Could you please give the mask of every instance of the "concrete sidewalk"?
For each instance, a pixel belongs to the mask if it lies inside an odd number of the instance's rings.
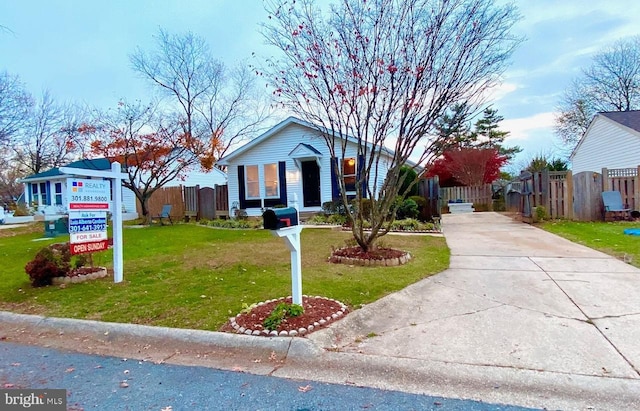
[[[613,258],[492,212],[443,216],[443,230],[452,253],[451,268],[359,309],[326,329],[310,334],[308,338],[265,338],[209,332],[4,314],[0,314],[0,337],[9,341],[21,341],[21,336],[31,336],[30,341],[46,346],[159,362],[200,365],[275,376],[363,386],[548,409],[640,409],[640,270]]]

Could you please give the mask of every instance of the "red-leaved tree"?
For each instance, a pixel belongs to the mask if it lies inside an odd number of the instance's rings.
[[[116,161],[123,165],[124,170],[128,175],[128,179],[123,180],[123,186],[133,191],[141,206],[142,215],[145,223],[149,224],[152,217],[148,208],[148,201],[153,193],[174,179],[184,179],[187,172],[195,168],[210,169],[212,162],[208,161],[206,153],[209,152],[201,140],[184,132],[184,127],[179,121],[161,120],[167,116],[157,116],[153,107],[121,102],[116,112],[105,115],[94,125],[85,125],[80,128],[81,133],[91,139],[91,151],[93,155],[105,157],[112,161]]]
[[[449,186],[458,185],[469,186],[480,185],[490,183],[499,178],[500,174],[500,168],[507,163],[508,157],[504,155],[500,155],[497,149],[493,148],[486,149],[474,148],[466,148],[453,148],[444,152],[442,157],[435,161],[432,167],[429,169],[428,176],[433,176],[438,175],[442,186]]]

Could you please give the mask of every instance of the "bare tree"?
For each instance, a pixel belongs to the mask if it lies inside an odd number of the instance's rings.
[[[342,0],[325,11],[321,10],[310,0],[287,1],[275,0],[267,5],[270,22],[263,29],[268,42],[281,50],[281,57],[271,60],[267,72],[282,103],[291,110],[311,123],[319,125],[332,156],[339,159],[334,165],[339,182],[342,202],[348,202],[342,168],[348,135],[357,141],[358,155],[365,160],[356,185],[356,207],[347,209],[355,240],[365,251],[375,247],[375,239],[387,232],[389,215],[401,185],[400,169],[411,158],[417,158],[419,164],[428,164],[440,154],[440,148],[445,147],[434,126],[447,109],[457,103],[481,101],[484,92],[497,83],[519,39],[509,33],[518,16],[513,5],[495,6],[491,0]],[[394,145],[393,160],[385,165],[387,176],[381,188],[370,185],[383,171],[383,153],[388,152],[385,144]],[[365,196],[371,200],[370,231],[364,231],[363,200]]]
[[[14,153],[14,160],[31,173],[38,173],[53,167],[57,167],[69,161],[75,152],[76,148],[70,123],[75,121],[73,106],[57,103],[48,91],[44,91],[40,100],[30,113],[22,130],[12,146]]]
[[[556,133],[566,145],[575,146],[587,128],[596,112],[625,111],[640,109],[640,36],[620,40],[597,54],[593,58],[590,66],[582,71],[581,76],[577,79],[566,89],[559,106],[559,113],[556,118]]]
[[[23,184],[18,180],[26,175],[25,171],[15,162],[11,160],[8,153],[2,153],[6,150],[0,150],[0,208],[15,205],[16,200],[24,191]]]
[[[30,111],[34,103],[33,99],[27,91],[18,76],[8,74],[6,71],[0,74],[0,144],[6,144],[10,142],[11,138],[15,136],[18,131],[24,127]]]
[[[190,32],[183,35],[173,35],[161,29],[156,39],[156,48],[153,53],[148,53],[139,48],[129,56],[133,69],[147,79],[178,105],[184,132],[210,144],[210,161],[213,162],[226,152],[230,145],[239,142],[256,131],[259,126],[268,116],[268,104],[259,107],[253,80],[246,69],[238,69],[230,73],[221,62],[213,58],[208,45],[204,39]]]

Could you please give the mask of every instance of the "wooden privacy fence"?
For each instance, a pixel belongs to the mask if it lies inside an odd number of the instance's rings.
[[[449,201],[454,201],[461,200],[464,202],[472,203],[475,205],[483,205],[488,210],[492,210],[492,191],[491,184],[483,184],[485,185],[473,186],[449,187],[441,187],[440,191],[441,207],[444,209]]]
[[[635,168],[613,169],[602,168],[602,191],[619,191],[621,195],[623,205],[632,210],[640,210],[640,166]]]
[[[219,217],[228,217],[229,213],[228,206],[228,190],[227,185],[216,185],[215,189],[207,187],[200,188],[199,186],[191,187],[182,186],[161,188],[153,193],[148,202],[148,208],[152,216],[159,216],[161,212],[163,205],[168,204],[172,205],[171,216],[175,218],[199,218],[211,219]],[[137,208],[138,214],[142,215],[141,207],[138,201]]]
[[[619,191],[624,205],[632,210],[640,210],[640,166],[634,168],[614,169],[602,168],[602,174],[591,171],[581,172],[573,175],[571,171],[557,172],[546,171],[531,173],[530,184],[526,189],[531,208],[542,206],[546,208],[547,216],[551,218],[563,218],[584,221],[602,220],[604,216],[604,209],[602,201],[602,191]],[[525,202],[523,198],[521,210],[525,216]],[[524,187],[521,196],[525,195]]]
[[[521,178],[521,183],[520,187],[521,193],[521,211],[524,219],[531,218],[537,207],[544,207],[546,216],[552,218],[573,218],[573,180],[571,171],[554,171],[544,170],[531,173],[524,173]]]

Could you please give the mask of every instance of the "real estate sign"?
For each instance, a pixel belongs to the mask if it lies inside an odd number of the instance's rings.
[[[73,255],[77,254],[88,253],[99,251],[103,251],[108,248],[107,225],[107,218],[106,211],[69,211],[69,218],[70,248]]]
[[[110,181],[101,179],[85,179],[67,178],[67,197],[69,204],[69,210],[108,210],[111,197],[111,190]]]

